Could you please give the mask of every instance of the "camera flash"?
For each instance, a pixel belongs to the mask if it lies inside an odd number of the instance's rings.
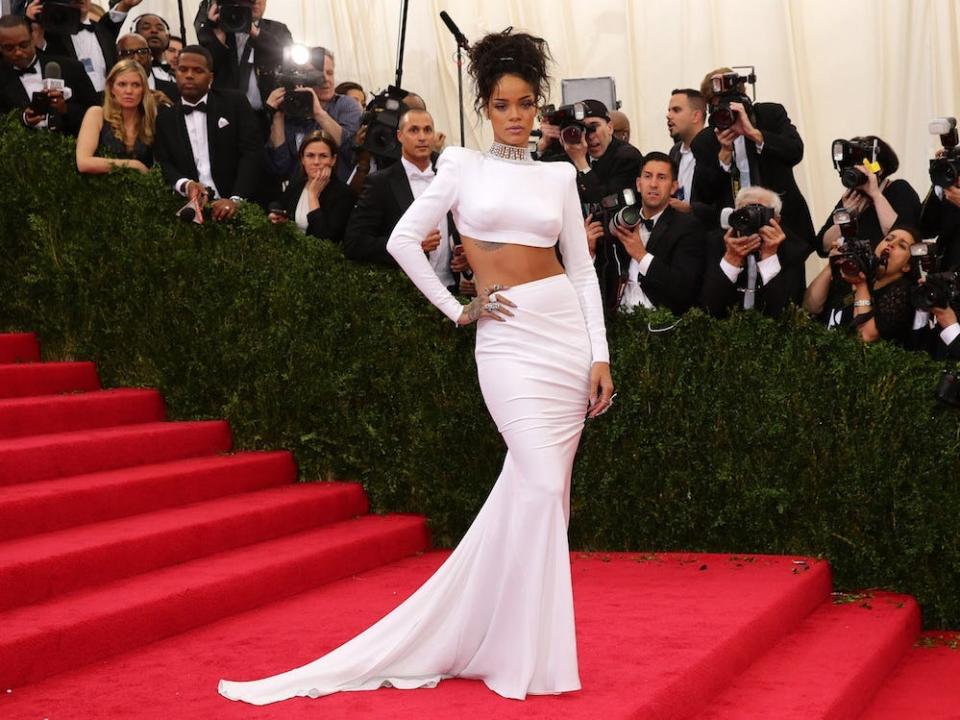
[[[290,59],[294,64],[302,66],[307,64],[310,59],[310,50],[305,46],[296,44],[289,47],[289,55]]]
[[[833,142],[832,148],[832,152],[833,158],[835,162],[840,162],[844,157],[844,147],[842,141],[837,140]]]

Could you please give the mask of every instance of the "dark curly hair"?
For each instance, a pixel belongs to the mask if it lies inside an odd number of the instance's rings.
[[[469,73],[473,81],[475,93],[474,108],[478,113],[490,98],[502,76],[509,74],[519,76],[531,86],[538,103],[544,102],[549,94],[550,77],[547,68],[548,62],[552,60],[548,44],[544,39],[521,32],[514,32],[511,26],[500,32],[488,34],[470,47],[469,54],[470,61]]]

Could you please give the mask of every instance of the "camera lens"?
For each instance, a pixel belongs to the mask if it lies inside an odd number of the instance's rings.
[[[734,125],[736,121],[736,112],[727,105],[722,104],[715,107],[709,115],[709,125],[722,131],[728,129]]]
[[[938,187],[945,188],[953,185],[956,181],[958,177],[957,167],[954,161],[942,157],[941,159],[931,160],[929,171],[931,182]]]
[[[867,181],[867,176],[862,170],[853,167],[841,169],[840,176],[841,182],[843,186],[849,189],[855,189]]]
[[[579,144],[582,140],[584,133],[583,127],[578,125],[570,125],[561,129],[561,137],[564,143],[570,145]]]

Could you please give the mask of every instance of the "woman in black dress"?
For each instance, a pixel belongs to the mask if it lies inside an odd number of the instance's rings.
[[[76,144],[76,162],[80,173],[105,174],[117,167],[127,167],[146,173],[153,162],[152,146],[154,141],[157,110],[155,97],[148,89],[147,77],[141,65],[135,59],[123,59],[113,67],[106,80],[103,106],[90,106],[84,117]]]

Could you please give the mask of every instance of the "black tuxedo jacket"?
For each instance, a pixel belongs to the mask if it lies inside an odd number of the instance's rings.
[[[239,93],[211,90],[207,97],[207,127],[211,172],[214,181],[222,197],[240,196],[246,200],[254,196],[263,167],[262,149],[256,116],[245,97]],[[162,168],[165,180],[173,187],[180,178],[199,179],[197,169],[185,123],[182,101],[171,108],[162,108],[157,117],[155,155]]]
[[[701,300],[703,307],[714,317],[725,317],[734,307],[742,307],[747,281],[746,262],[740,273],[736,283],[732,283],[720,267],[720,262],[726,250],[722,229],[708,233],[707,265],[704,273]],[[767,285],[763,283],[758,270],[754,309],[772,317],[779,316],[790,302],[801,306],[805,287],[805,273],[803,264],[788,264],[781,256],[781,270]]]
[[[707,231],[719,225],[720,212],[729,193],[721,191],[722,183],[726,180],[729,184],[729,178],[722,175],[722,169],[716,159],[716,155],[711,155],[711,144],[705,133],[715,137],[712,128],[704,127],[691,143],[691,150],[695,163],[690,197],[685,200],[690,203],[693,212]],[[668,154],[679,169],[682,142],[677,141]]]
[[[781,248],[781,254],[792,263],[799,259],[803,262],[816,247],[816,235],[806,200],[800,191],[793,175],[793,167],[803,159],[804,143],[783,106],[776,103],[758,103],[753,106],[754,126],[763,133],[764,141],[762,152],[758,154],[754,142],[744,138],[751,175],[751,184],[765,187],[778,193],[783,199],[782,224],[788,239]],[[731,175],[720,167],[719,183],[712,193],[723,200],[721,207],[733,207]],[[705,153],[719,166],[718,156],[720,145],[712,131],[699,134],[697,138]]]
[[[932,187],[923,203],[920,218],[920,227],[924,238],[937,237],[937,254],[941,257],[942,269],[947,270],[960,269],[960,209],[948,201],[937,197]]]
[[[64,131],[75,136],[79,131],[84,114],[90,106],[99,104],[98,94],[94,89],[89,77],[79,62],[73,59],[37,50],[37,70],[44,77],[46,64],[52,61],[58,63],[61,68],[61,76],[72,92],[72,98],[66,102],[67,112],[64,118]],[[0,114],[5,114],[14,109],[25,109],[31,100],[23,86],[18,75],[9,64],[0,63]]]
[[[293,38],[288,26],[278,21],[261,18],[258,37],[248,39],[244,52],[244,62],[238,57],[236,37],[233,33],[226,33],[226,46],[219,41],[214,32],[214,27],[207,19],[209,1],[203,0],[200,4],[194,23],[199,43],[210,51],[214,59],[214,88],[238,90],[246,94],[251,72],[256,73],[257,83],[264,101],[276,86],[272,75],[282,65],[283,49],[293,43]],[[246,59],[253,52],[252,66]]]
[[[343,243],[344,254],[350,259],[396,266],[396,262],[386,249],[387,241],[395,226],[414,199],[403,163],[398,161],[386,168],[368,176],[349,221]],[[453,223],[452,214],[447,213],[448,234],[455,245],[460,243],[459,235]]]
[[[704,231],[699,221],[691,215],[678,212],[668,206],[655,224],[646,246],[647,251],[654,256],[646,275],[639,276],[639,284],[649,299],[658,307],[666,307],[675,314],[680,315],[698,302],[705,257],[705,243]],[[630,258],[619,242],[617,246],[622,268],[629,268]]]
[[[354,196],[349,187],[334,175],[319,196],[320,207],[308,213],[306,234],[341,243],[354,205]],[[298,203],[306,182],[306,178],[302,173],[290,183],[282,197],[281,202],[290,220],[294,220]]]
[[[109,13],[105,13],[98,21],[92,23],[97,40],[103,53],[107,74],[117,61],[116,44],[120,29],[120,24],[115,23],[109,18]],[[47,44],[46,51],[78,60],[71,35],[46,32],[44,36]],[[85,29],[79,32],[87,32]]]
[[[155,78],[155,89],[165,94],[172,102],[177,103],[180,101],[179,89],[174,81],[163,80],[159,78]]]
[[[577,185],[581,201],[585,203],[599,202],[602,198],[627,188],[635,189],[643,157],[642,153],[635,147],[616,138],[612,138],[606,152],[592,164],[590,173],[577,173]]]

